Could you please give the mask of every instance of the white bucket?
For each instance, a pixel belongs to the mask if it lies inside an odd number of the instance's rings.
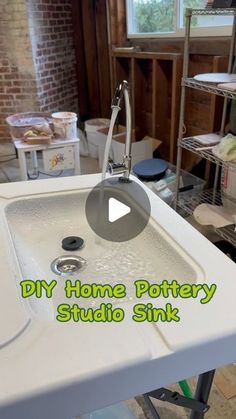
[[[110,123],[110,119],[101,118],[97,118],[95,119],[91,119],[86,121],[85,124],[85,130],[87,138],[88,144],[88,149],[90,157],[97,158],[98,158],[99,153],[98,149],[99,149],[100,138],[100,134],[97,131],[103,128],[109,127]]]
[[[53,123],[54,129],[55,135],[62,139],[71,140],[77,138],[77,117],[76,113],[68,112],[57,112],[52,114]]]

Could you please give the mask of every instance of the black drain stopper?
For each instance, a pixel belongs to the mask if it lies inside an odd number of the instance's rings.
[[[77,250],[82,248],[84,244],[84,240],[80,237],[76,236],[67,236],[69,237],[65,237],[62,241],[62,247],[64,250],[73,251]]]

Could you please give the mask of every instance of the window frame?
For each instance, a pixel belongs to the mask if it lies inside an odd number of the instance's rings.
[[[175,0],[175,10],[174,12],[176,17],[175,22],[175,26],[174,31],[168,32],[156,32],[144,33],[130,32],[130,28],[135,24],[131,22],[130,16],[134,16],[134,13],[132,13],[133,5],[133,0],[126,0],[126,12],[127,20],[126,18],[127,38],[132,39],[138,38],[142,39],[149,38],[183,38],[185,35],[185,29],[178,26],[178,21],[180,24],[180,17],[181,5],[180,0]],[[191,37],[228,37],[232,35],[232,26],[230,23],[229,25],[219,26],[211,26],[205,27],[191,28]]]

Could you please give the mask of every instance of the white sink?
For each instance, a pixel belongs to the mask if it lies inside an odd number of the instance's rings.
[[[193,259],[185,253],[181,249],[164,231],[154,220],[145,228],[143,232],[134,239],[122,243],[110,242],[97,237],[88,224],[85,214],[85,205],[88,191],[77,191],[73,193],[62,193],[45,197],[17,200],[6,206],[6,218],[10,231],[12,240],[23,279],[45,280],[49,282],[53,279],[57,280],[58,284],[52,299],[42,298],[31,298],[30,303],[33,313],[40,318],[51,320],[55,319],[56,310],[57,306],[65,301],[65,293],[64,289],[66,277],[58,277],[51,269],[51,264],[55,258],[72,253],[63,250],[61,245],[62,239],[68,236],[81,236],[85,241],[85,246],[80,250],[73,252],[73,255],[77,255],[83,258],[87,263],[85,269],[77,274],[76,278],[83,283],[104,283],[114,284],[124,282],[126,286],[128,294],[123,300],[115,299],[112,303],[121,304],[128,302],[135,302],[135,295],[134,280],[145,279],[152,283],[163,279],[176,280],[180,283],[184,282],[186,277],[189,283],[196,282],[200,275],[200,271]],[[91,299],[81,299],[80,306],[92,306],[99,305],[104,300],[100,299],[95,300]],[[77,302],[71,298],[70,303]]]
[[[149,190],[144,186],[151,202],[151,218],[149,224],[139,236],[125,243],[108,242],[96,236],[87,223],[84,210],[87,194],[100,180],[100,174],[68,178],[0,185],[0,230],[2,241],[0,256],[2,271],[0,302],[1,327],[0,332],[0,415],[6,419],[66,419],[166,385],[235,360],[236,356],[236,314],[233,308],[236,292],[236,265],[231,261]],[[56,319],[58,305],[66,302],[64,287],[67,277],[58,276],[50,270],[53,259],[68,253],[61,248],[62,238],[73,235],[80,236],[85,240],[85,247],[72,253],[87,260],[85,268],[74,277],[84,283],[126,283],[127,297],[111,302],[127,311],[127,318],[121,323],[60,323]],[[199,299],[167,299],[180,310],[181,321],[168,323],[137,323],[132,320],[132,308],[137,302],[133,282],[142,278],[154,283],[164,280],[176,280],[181,284],[217,284],[217,291],[209,304],[200,304]],[[56,278],[58,284],[51,299],[31,297],[23,300],[20,293],[20,282],[26,279],[51,281]],[[103,300],[85,299],[79,301],[72,297],[68,304],[78,303],[85,307],[98,307]],[[149,302],[162,308],[167,302],[166,298],[152,299],[145,295],[142,301]]]

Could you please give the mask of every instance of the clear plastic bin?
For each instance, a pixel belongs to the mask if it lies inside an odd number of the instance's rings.
[[[115,405],[114,405],[103,409],[92,412],[92,413],[81,416],[80,419],[135,419],[135,417],[132,413],[124,403],[120,403]]]
[[[168,169],[165,176],[160,181],[154,182],[145,182],[147,186],[163,200],[168,204],[171,205],[173,204],[175,196],[176,184],[176,168],[177,167],[168,162]],[[190,173],[184,170],[181,170],[180,175],[180,197],[183,197],[187,195],[190,196],[193,194],[203,191],[205,185],[205,181]]]
[[[189,194],[187,195],[194,193],[203,191],[206,181],[186,171],[181,169],[180,174],[180,194]],[[176,166],[171,164],[172,163],[168,163],[168,167],[174,175],[176,172]],[[174,193],[175,191],[175,182],[168,184],[168,186]],[[164,179],[168,176],[169,175],[166,175]]]

